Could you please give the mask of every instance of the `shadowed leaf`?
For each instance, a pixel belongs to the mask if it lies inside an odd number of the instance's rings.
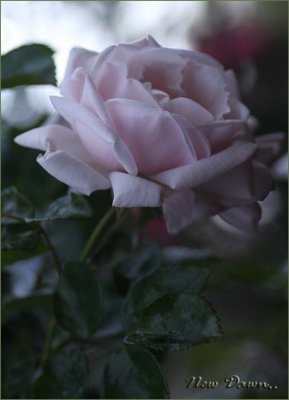
[[[42,44],[33,44],[29,45],[25,45],[17,48],[9,52],[1,57],[2,73],[1,81],[2,89],[11,88],[22,85],[36,85],[47,84],[56,85],[55,70],[54,62],[52,57],[53,53],[53,50],[47,46]]]

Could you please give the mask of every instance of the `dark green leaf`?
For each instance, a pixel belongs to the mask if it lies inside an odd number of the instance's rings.
[[[34,85],[47,84],[56,85],[55,70],[54,62],[52,57],[53,53],[52,49],[45,45],[39,44],[32,44],[30,45],[25,45],[15,49],[2,56],[1,64],[2,66],[2,77],[1,81],[2,89],[10,88],[22,85]]]
[[[162,254],[158,246],[153,242],[148,242],[143,246],[135,251],[131,252],[128,256],[124,256],[121,260],[117,260],[115,264],[114,270],[115,282],[120,292],[125,294],[129,288],[130,282],[142,276],[147,275],[153,271],[160,266],[162,259]]]
[[[98,327],[101,319],[101,291],[99,283],[97,282],[94,273],[89,269],[87,265],[80,263],[66,263],[59,280],[59,283],[55,294],[54,303],[55,315],[60,325],[67,330],[79,337],[83,338],[87,338],[93,335]]]
[[[31,251],[35,250],[38,246],[40,242],[40,233],[38,229],[25,229],[26,230],[21,229],[21,225],[13,226],[3,226],[2,235],[2,250],[6,251],[7,250],[22,250]],[[25,228],[27,227],[24,225]]]
[[[122,399],[128,398],[131,399],[153,399],[168,398],[169,391],[160,367],[155,359],[150,352],[139,346],[134,345],[117,351],[111,355],[105,367],[103,377],[103,389],[105,398]]]
[[[19,261],[35,257],[47,251],[47,246],[44,244],[40,243],[38,247],[32,251],[22,250],[13,250],[3,251],[1,261],[3,266],[9,265]]]
[[[136,329],[125,338],[126,343],[136,343],[140,342],[158,350],[178,350],[202,343],[208,342],[222,336],[222,334],[216,314],[207,300],[200,296],[188,293],[181,293],[183,294],[166,295],[160,298],[146,308],[139,314],[139,318]]]
[[[17,311],[17,312],[33,308],[50,308],[52,303],[52,293],[47,290],[38,290],[29,295],[25,297],[21,297],[15,298],[5,301],[4,300],[2,304],[5,311]]]
[[[92,209],[90,205],[83,195],[81,195],[74,193],[70,193],[62,197],[51,203],[46,211],[42,216],[38,216],[34,218],[26,219],[27,222],[39,221],[56,220],[66,219],[87,218],[91,217],[93,213]]]
[[[52,356],[52,358],[48,359],[43,372],[35,382],[32,388],[32,397],[38,399],[58,399],[81,398],[84,391],[88,373],[88,364],[85,355],[75,348],[70,350],[66,350]]]
[[[3,190],[1,194],[2,200],[2,212],[3,216],[2,223],[18,223],[25,220],[25,218],[32,218],[34,215],[34,210],[32,205],[28,199],[23,195],[13,186]],[[13,218],[6,218],[7,215]]]
[[[2,247],[2,266],[14,263],[21,260],[29,258],[34,257],[47,251],[47,247],[41,238],[40,231],[37,226],[32,228],[30,225],[22,224],[11,224],[7,225],[4,225],[2,229],[1,243]]]
[[[169,265],[158,269],[149,275],[142,278],[133,284],[125,299],[123,310],[124,320],[125,327],[129,330],[134,329],[138,320],[138,315],[143,309],[163,295],[186,292],[197,294],[203,289],[208,277],[208,272],[205,268],[200,268],[188,265]]]
[[[136,251],[129,257],[122,262],[124,270],[124,266],[127,272],[126,275],[129,279],[135,279],[141,277],[139,276],[147,275],[158,268],[160,266],[162,259],[162,254],[158,245],[154,242],[149,242]]]
[[[50,204],[45,212],[38,216],[35,216],[35,212],[31,204],[27,198],[18,192],[15,187],[6,188],[2,193],[2,213],[4,218],[3,223],[15,223],[24,222],[29,223],[53,220],[73,219],[82,218],[88,218],[93,215],[93,211],[89,203],[82,194],[70,193],[56,200]]]

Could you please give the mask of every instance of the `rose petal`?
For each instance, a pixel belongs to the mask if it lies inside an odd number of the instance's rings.
[[[183,78],[183,72],[185,65],[185,61],[174,51],[170,49],[158,47],[159,48],[147,48],[139,53],[135,53],[134,57],[129,64],[129,76],[144,82],[150,82],[153,88],[166,92],[172,97],[181,96],[183,92],[181,85]]]
[[[223,72],[226,78],[227,86],[227,87],[229,91],[235,98],[239,99],[240,97],[240,92],[239,87],[235,73],[233,70],[227,70]]]
[[[81,97],[82,91],[82,87],[78,82],[71,79],[72,75],[76,68],[81,67],[88,71],[90,63],[97,57],[97,52],[89,51],[85,49],[76,47],[71,50],[64,78],[60,86],[61,93],[66,97],[79,101]]]
[[[146,104],[154,106],[159,108],[159,104],[154,98],[151,92],[139,81],[129,77],[128,67],[125,63],[117,62],[107,62],[103,68],[103,71],[98,71],[97,75],[93,77],[93,83],[101,95],[104,100],[115,98],[126,98],[140,101]]]
[[[126,171],[119,160],[116,156],[114,149],[114,142],[113,144],[105,142],[96,135],[86,126],[80,123],[76,123],[76,129],[83,145],[86,149],[86,150],[99,166],[103,169],[108,172],[117,171]]]
[[[168,169],[178,165],[182,165],[190,162],[194,159],[182,130],[180,126],[169,113],[158,108],[148,106],[142,103],[130,100],[118,99],[112,99],[106,102],[106,106],[110,113],[118,134],[128,146],[136,162],[139,171],[143,174],[148,174]]]
[[[169,233],[174,234],[178,232],[183,228],[188,225],[192,223],[217,213],[219,209],[218,205],[198,199],[194,191],[190,190],[185,190],[187,191],[174,192],[164,198],[163,209],[164,216],[167,227]]]
[[[118,207],[156,207],[160,206],[161,202],[161,198],[162,190],[161,186],[153,182],[147,180],[140,177],[129,175],[125,173],[117,172],[111,172],[110,177],[111,183],[114,195],[113,206]]]
[[[236,98],[231,96],[229,99],[228,103],[230,108],[229,112],[225,114],[225,118],[235,120],[233,119],[244,121],[244,122],[248,121],[248,120],[250,116],[250,112],[248,108],[239,100]]]
[[[210,123],[198,126],[198,128],[207,138],[209,142],[212,153],[217,153],[225,149],[229,146],[238,138],[242,140],[253,141],[252,135],[248,128],[247,124],[243,121],[237,120],[222,120],[220,121],[214,121]]]
[[[260,205],[257,203],[253,203],[253,204],[241,206],[242,207],[235,207],[220,213],[219,212],[219,217],[226,222],[231,225],[237,228],[245,231],[251,233],[255,231],[258,225],[258,223],[261,218],[262,213]]]
[[[129,149],[125,143],[119,138],[118,137],[114,144],[113,149],[115,155],[125,169],[128,173],[133,175],[137,175],[138,171],[136,163]]]
[[[161,47],[160,45],[152,35],[148,35],[147,40],[148,44],[151,46],[157,47]]]
[[[165,105],[165,109],[171,112],[171,113],[180,115],[188,120],[191,124],[195,125],[204,124],[213,121],[213,115],[207,110],[199,104],[193,100],[186,98],[181,97],[168,101]]]
[[[130,59],[135,55],[136,51],[139,53],[139,51],[145,48],[156,47],[161,47],[152,36],[148,35],[148,37],[128,44],[127,43],[123,43],[116,45],[111,46],[102,51],[95,60],[94,65],[92,71],[92,75],[95,75],[96,73],[103,72],[104,68],[102,68],[105,64],[113,62],[129,63]]]
[[[184,69],[182,87],[189,98],[195,101],[205,108],[217,119],[221,118],[225,114],[230,111],[230,108],[228,102],[230,94],[226,88],[226,82],[223,73],[217,69],[210,66],[190,61]]]
[[[211,151],[209,142],[206,136],[195,126],[194,126],[185,119],[177,115],[173,115],[182,128],[184,133],[187,138],[187,142],[189,142],[188,146],[193,148],[192,152],[197,160],[205,157],[209,157],[211,155]]]
[[[189,50],[180,50],[178,49],[174,51],[180,56],[188,61],[192,60],[191,61],[213,67],[223,72],[224,69],[222,65],[215,59],[207,54],[201,52]]]
[[[252,156],[256,150],[257,146],[254,143],[238,141],[231,146],[224,150],[211,156],[180,167],[162,172],[151,176],[151,179],[166,185],[175,190],[183,190],[195,187],[216,177],[218,177],[235,167],[241,164]]]
[[[88,127],[96,136],[102,140],[107,143],[114,143],[115,139],[115,134],[110,127],[106,125],[103,121],[90,111],[86,108],[75,101],[70,99],[53,96],[51,96],[51,100],[55,108],[71,125],[75,127],[77,122],[78,122]]]
[[[205,183],[198,186],[196,190],[200,191],[204,193],[218,195],[222,197],[228,197],[230,202],[233,198],[235,201],[250,200],[252,201],[253,193],[253,170],[251,162],[246,162],[232,169],[225,173],[221,176],[213,179]]]
[[[270,169],[265,165],[259,162],[255,161],[253,161],[253,173],[254,181],[253,186],[254,198],[257,200],[263,200],[267,196],[270,191],[274,189],[274,184],[271,173]]]
[[[275,178],[281,180],[287,180],[288,182],[288,153],[284,153],[276,162],[275,161],[272,167],[272,171],[274,175]]]
[[[257,160],[266,164],[268,164],[274,160],[279,154],[281,149],[281,146],[285,140],[285,136],[284,133],[280,132],[258,136],[256,138],[256,142],[258,145],[257,155]]]
[[[88,75],[86,75],[85,78],[82,96],[81,100],[81,104],[87,108],[90,111],[97,114],[100,118],[107,126],[112,127],[112,122],[110,117],[107,111],[103,100],[94,85],[92,81]]]
[[[110,182],[106,177],[96,170],[64,151],[60,150],[54,152],[48,152],[44,155],[38,155],[37,161],[46,171],[57,179],[78,191],[87,195],[96,190],[101,190],[110,188]]]
[[[17,144],[27,147],[41,150],[50,151],[63,150],[87,164],[95,168],[98,168],[98,166],[93,158],[92,158],[83,145],[77,133],[68,128],[61,126],[62,125],[51,124],[30,130],[16,137],[14,140]]]

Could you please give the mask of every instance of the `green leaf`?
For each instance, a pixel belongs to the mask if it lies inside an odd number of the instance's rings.
[[[76,349],[65,350],[52,356],[47,362],[42,373],[35,382],[32,388],[32,398],[39,399],[57,399],[82,398],[88,374],[88,363],[85,355]]]
[[[62,197],[51,203],[46,211],[42,216],[38,216],[33,218],[26,218],[27,223],[28,222],[42,221],[53,220],[71,219],[82,218],[87,218],[92,217],[93,211],[90,205],[83,195],[81,195],[74,193],[70,193]]]
[[[14,263],[18,261],[33,257],[34,257],[47,251],[47,245],[43,241],[41,237],[40,231],[37,226],[32,228],[30,225],[22,224],[11,224],[9,225],[4,225],[2,228],[1,244],[2,246],[2,257],[1,261],[3,266]]]
[[[103,377],[103,389],[105,398],[124,399],[126,398],[131,399],[153,399],[168,398],[169,391],[160,367],[152,354],[142,347],[136,346],[130,346],[126,349],[120,349],[111,355],[105,367]]]
[[[96,331],[99,325],[101,318],[101,289],[99,284],[96,280],[94,273],[87,265],[75,262],[66,263],[60,276],[54,299],[54,305],[55,315],[58,322],[62,327],[77,336],[84,339],[93,335]]]
[[[187,293],[166,295],[158,299],[153,303],[147,307],[139,314],[139,318],[136,329],[125,338],[125,343],[142,343],[157,350],[180,350],[195,345],[208,342],[221,337],[222,333],[217,316],[208,301],[198,295]]]
[[[4,311],[17,311],[17,312],[33,308],[39,308],[44,309],[51,308],[52,300],[52,295],[51,291],[42,289],[34,292],[30,295],[23,297],[13,298],[6,301],[2,303]]]
[[[13,186],[5,189],[1,192],[2,202],[2,212],[3,216],[2,223],[18,223],[23,221],[27,218],[32,218],[34,215],[34,209],[32,205],[28,199],[23,195]],[[10,219],[5,216],[13,217]]]
[[[155,242],[147,242],[144,246],[134,251],[130,251],[129,255],[123,257],[119,260],[117,258],[114,268],[114,276],[116,285],[118,289],[121,292],[125,294],[129,287],[130,282],[142,276],[147,275],[156,269],[161,265],[162,258],[162,254],[159,248]]]
[[[35,257],[47,251],[47,246],[44,244],[40,243],[38,247],[32,251],[28,250],[13,250],[3,251],[1,259],[2,265],[3,266],[4,266],[16,263],[16,262]]]
[[[39,229],[27,228],[24,224],[24,230],[22,224],[16,226],[10,225],[4,226],[2,230],[2,240],[1,242],[2,246],[2,250],[22,250],[31,251],[35,250],[38,246],[40,242],[40,233]]]
[[[123,312],[124,324],[127,330],[133,330],[137,325],[139,313],[145,308],[163,295],[186,292],[197,294],[201,291],[207,281],[208,275],[207,269],[188,265],[170,265],[159,268],[149,275],[142,278],[134,283],[131,287],[124,301]]]
[[[2,213],[4,218],[3,223],[17,223],[22,222],[31,223],[52,220],[77,219],[78,218],[88,218],[93,215],[93,211],[87,199],[82,195],[74,193],[70,193],[64,196],[59,198],[50,204],[45,212],[38,216],[35,215],[35,211],[30,202],[25,196],[18,192],[15,187],[11,187],[2,191]]]
[[[25,45],[17,48],[9,52],[1,57],[2,73],[1,84],[3,89],[10,88],[22,85],[36,85],[47,84],[56,85],[55,70],[54,62],[52,56],[54,52],[52,49],[45,45],[41,44],[33,44],[29,45]]]

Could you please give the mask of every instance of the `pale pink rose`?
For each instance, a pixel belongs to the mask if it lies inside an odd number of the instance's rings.
[[[250,230],[256,226],[261,214],[260,207],[257,201],[264,199],[273,186],[270,172],[266,165],[278,151],[280,135],[276,134],[254,140],[251,131],[254,121],[248,110],[240,101],[237,83],[233,71],[227,71],[213,58],[198,52],[163,48],[151,36],[138,42],[109,47],[100,54],[80,48],[72,49],[64,79],[60,87],[63,97],[51,97],[57,113],[69,123],[69,127],[51,124],[29,131],[17,137],[15,142],[21,145],[46,151],[44,155],[39,155],[37,161],[47,172],[74,189],[87,195],[95,191],[112,188],[114,207],[162,207],[168,231],[173,234],[189,224],[202,218],[218,214],[227,222],[245,230]]]

